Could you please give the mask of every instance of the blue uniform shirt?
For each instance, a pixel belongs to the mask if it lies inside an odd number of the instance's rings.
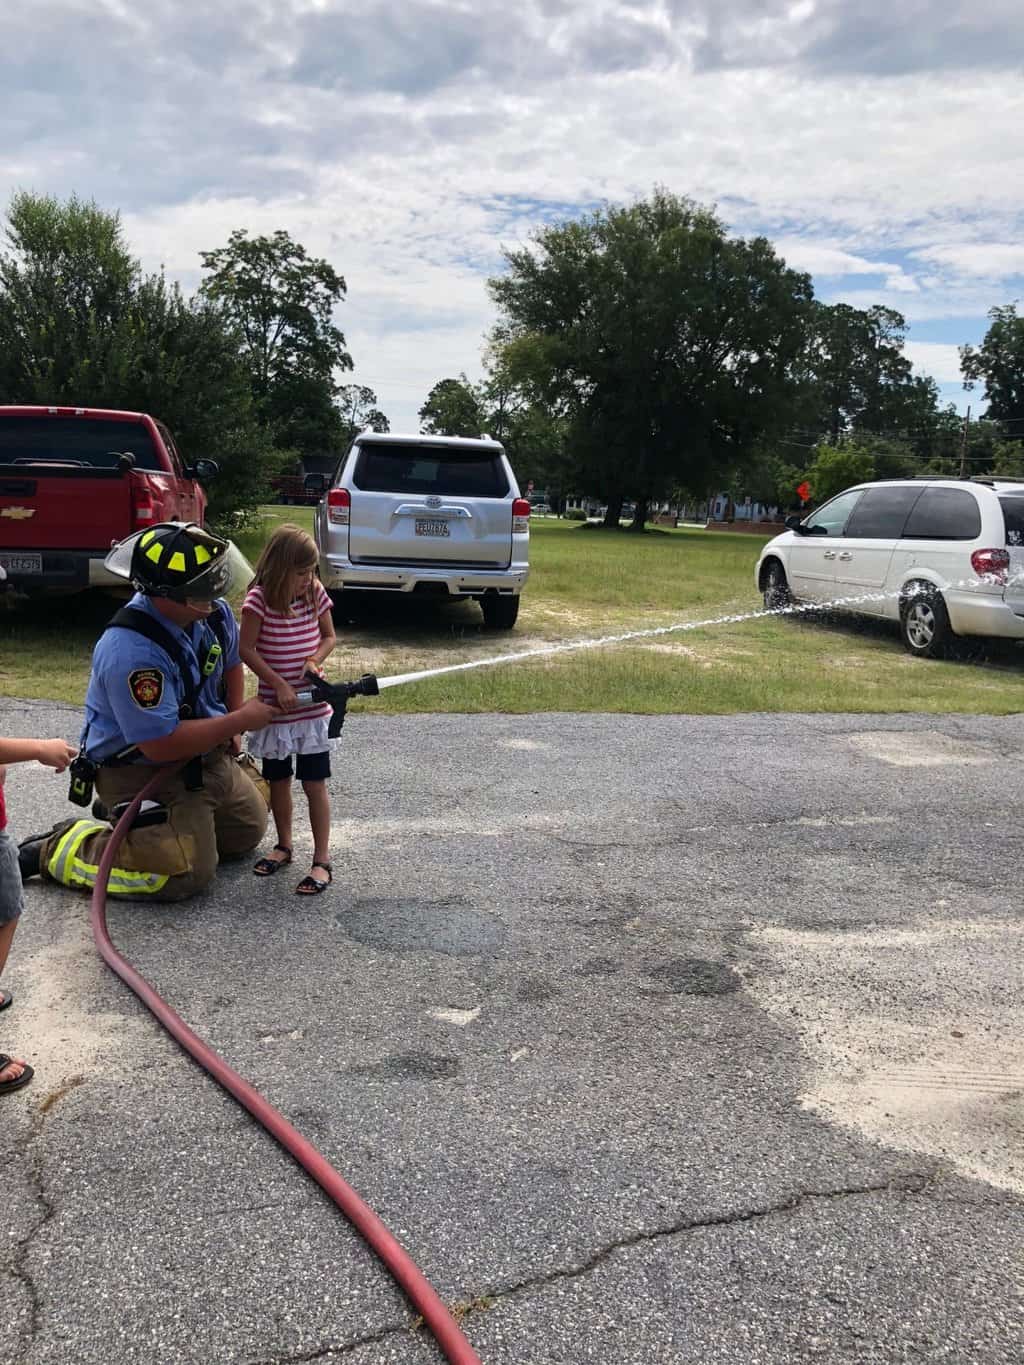
[[[104,631],[93,652],[91,674],[85,701],[85,724],[81,735],[90,758],[98,762],[132,745],[166,737],[177,728],[186,690],[175,661],[158,645],[130,628],[114,627]],[[227,714],[221,695],[223,673],[240,663],[237,623],[227,603],[219,600],[225,649],[213,672],[203,680],[195,710],[197,719]],[[198,621],[185,630],[161,614],[148,597],[137,593],[128,604],[149,614],[178,641],[192,669],[192,686],[198,679],[209,647],[219,641],[208,621]]]

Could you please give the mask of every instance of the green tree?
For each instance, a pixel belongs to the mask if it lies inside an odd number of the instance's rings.
[[[162,273],[145,276],[125,242],[119,216],[73,197],[63,202],[53,197],[18,193],[10,202],[5,235],[8,249],[0,254],[0,401],[119,408],[151,412],[169,424],[185,459],[216,458],[222,471],[210,488],[210,517],[225,525],[244,516],[257,502],[277,458],[257,427],[238,337],[218,307],[203,299],[188,300]]]
[[[816,304],[814,309],[805,404],[810,411],[810,423],[836,444],[844,434],[853,431],[889,431],[902,414],[897,412],[900,402],[909,402],[908,386],[912,386],[911,366],[903,352],[906,323],[901,314],[879,305],[862,311],[845,304]]]
[[[813,462],[804,475],[811,488],[811,498],[815,505],[820,505],[843,490],[875,477],[875,466],[871,452],[851,443],[838,447],[823,445],[818,448]]]
[[[352,384],[340,388],[337,397],[337,403],[341,418],[344,445],[348,446],[360,431],[368,429],[375,432],[386,433],[391,429],[388,419],[377,406],[378,400],[374,391],[369,386]]]
[[[312,257],[282,229],[269,236],[250,237],[244,229],[236,229],[224,247],[199,253],[208,276],[201,285],[201,295],[220,305],[239,331],[258,416],[275,443],[298,449],[303,455],[339,451],[343,438],[342,418],[335,405],[337,371],[353,368],[342,332],[334,325],[333,314],[346,292],[345,281],[326,260]]]
[[[765,436],[791,419],[812,296],[809,278],[787,269],[765,239],[730,239],[712,211],[658,189],[649,199],[539,230],[531,247],[506,252],[507,273],[488,284],[501,313],[506,346],[528,341],[535,388],[566,420],[566,453],[588,490],[608,500],[607,524],[617,525],[624,497],[637,502],[634,526],[641,530],[649,500],[665,496],[676,484],[703,490],[745,459]]]
[[[990,325],[979,347],[967,345],[960,348],[961,363],[965,388],[971,389],[983,383],[988,406],[986,418],[1012,424],[1011,436],[1015,439],[1024,439],[1024,319],[1018,315],[1016,303],[993,308],[989,313]]]
[[[427,434],[457,436],[479,436],[484,430],[484,407],[482,395],[469,381],[464,372],[457,379],[448,378],[441,380],[433,386],[418,414],[421,420],[423,431]]]

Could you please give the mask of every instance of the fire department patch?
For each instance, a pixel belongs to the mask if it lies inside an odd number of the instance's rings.
[[[159,705],[162,697],[164,685],[164,677],[162,672],[155,668],[145,668],[132,671],[128,678],[129,688],[133,699],[138,706],[144,709],[151,709]]]

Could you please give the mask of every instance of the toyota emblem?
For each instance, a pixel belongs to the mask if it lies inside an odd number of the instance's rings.
[[[426,498],[426,506],[432,509],[436,509],[440,507],[442,503],[442,500],[439,496],[431,495]]]

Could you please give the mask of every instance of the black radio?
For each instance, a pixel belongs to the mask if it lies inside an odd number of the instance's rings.
[[[96,764],[86,756],[82,749],[69,766],[70,782],[68,800],[81,807],[87,807],[91,802],[97,769]]]

